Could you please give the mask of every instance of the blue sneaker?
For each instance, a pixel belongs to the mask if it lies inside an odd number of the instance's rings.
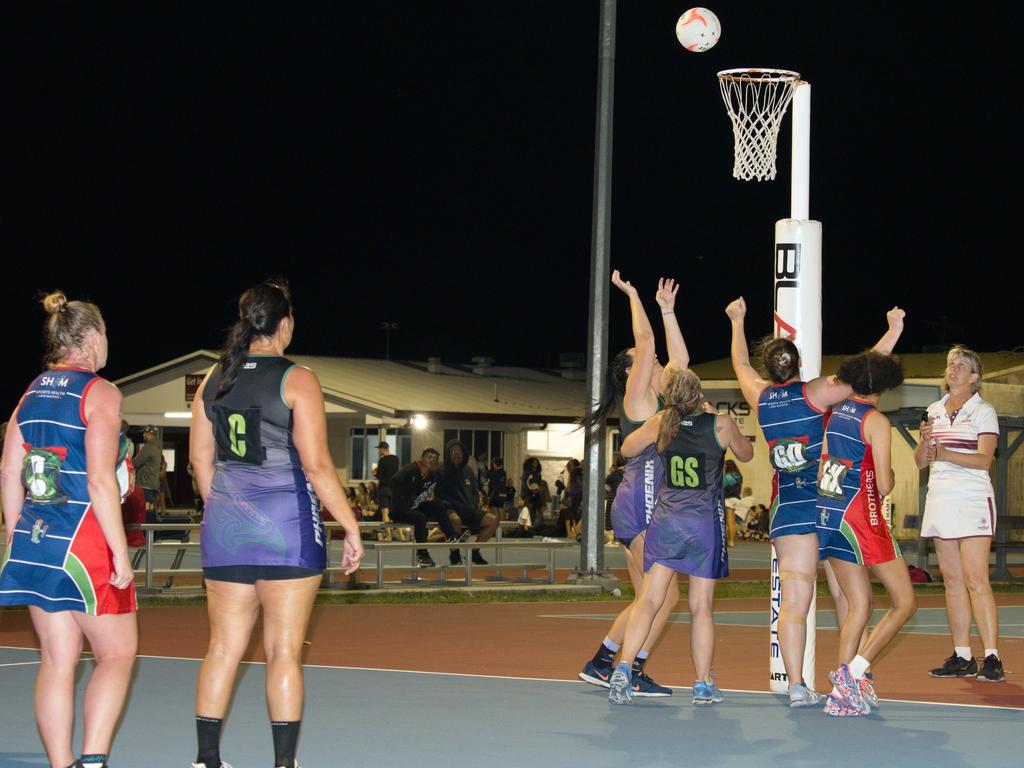
[[[724,695],[714,682],[713,673],[711,673],[711,683],[701,680],[694,681],[693,688],[693,705],[708,705],[720,703],[724,700]]]
[[[632,685],[633,695],[637,697],[664,697],[671,696],[673,692],[670,688],[658,684],[648,675],[642,671],[634,671],[632,679]]]
[[[612,675],[609,682],[609,701],[613,704],[628,704],[632,703],[633,697],[631,674],[630,668],[626,665],[620,665],[615,670]]]
[[[595,664],[593,660],[589,660],[578,676],[582,680],[589,683],[609,689],[609,681],[614,671],[613,667],[601,667]]]

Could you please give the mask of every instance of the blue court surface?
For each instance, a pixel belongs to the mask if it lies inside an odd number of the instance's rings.
[[[920,607],[901,629],[900,633],[949,635],[949,628],[945,607]],[[751,611],[715,611],[714,617],[716,626],[760,627],[765,626],[768,609]],[[999,637],[1024,637],[1024,606],[1020,605],[998,606],[999,616]],[[616,614],[598,613],[579,613],[575,614],[549,614],[545,618],[577,620],[595,620],[608,623],[616,619]],[[817,610],[817,628],[821,630],[838,630],[835,610]],[[669,621],[673,623],[689,623],[689,614],[685,612],[671,614]],[[874,609],[869,626],[874,626],[886,612],[886,608]]]
[[[764,693],[727,691],[725,703],[704,709],[691,705],[689,688],[676,688],[672,698],[639,700],[630,707],[611,707],[604,690],[580,682],[311,666],[306,668],[306,711],[299,755],[304,768],[355,766],[414,766],[418,768],[540,768],[548,766],[591,768],[632,765],[645,767],[714,766],[947,767],[1020,765],[1024,709],[888,702],[869,717],[834,719],[817,710],[790,710],[783,698]],[[193,689],[199,662],[194,659],[140,657],[128,707],[111,759],[112,768],[184,768],[194,756]],[[0,731],[0,768],[46,766],[34,725],[31,698],[39,655],[34,650],[0,648],[0,708],[5,726]],[[264,701],[262,664],[245,664],[242,668],[233,707],[224,731],[222,757],[237,768],[272,765],[271,742]],[[79,681],[79,694],[89,670],[88,662]]]

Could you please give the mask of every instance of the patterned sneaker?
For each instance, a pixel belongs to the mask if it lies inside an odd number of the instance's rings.
[[[633,695],[637,697],[667,697],[672,695],[672,690],[668,687],[657,684],[651,677],[644,672],[633,672],[632,683]]]
[[[724,695],[714,682],[713,673],[710,673],[711,683],[701,680],[695,681],[692,688],[694,705],[708,705],[720,703],[724,700]]]
[[[614,671],[613,667],[601,667],[595,664],[593,660],[589,660],[578,676],[582,680],[589,683],[606,688],[610,687],[609,681]]]
[[[984,660],[982,667],[977,673],[977,680],[987,682],[1001,682],[1005,680],[1005,676],[1003,666],[1001,660],[993,654],[989,654]]]
[[[802,684],[791,684],[788,690],[789,700],[791,708],[800,708],[820,705],[822,697],[817,691],[808,688]]]
[[[826,713],[836,716],[850,716],[871,714],[870,704],[862,694],[860,684],[851,674],[847,665],[842,664],[839,669],[829,673],[829,677],[834,686],[825,707]]]
[[[609,701],[613,704],[632,704],[633,696],[630,668],[620,665],[613,673],[609,681]]]
[[[833,692],[827,698],[824,710],[827,715],[838,717],[850,717],[863,716],[865,713],[859,708],[847,705],[844,701]]]
[[[191,763],[192,768],[206,768],[205,763]],[[232,768],[230,765],[222,761],[220,762],[220,768]]]
[[[978,673],[977,661],[973,657],[968,660],[964,659],[954,652],[954,654],[947,658],[941,667],[930,670],[929,675],[936,678],[945,678],[976,677]]]
[[[870,707],[875,708],[879,708],[879,699],[874,684],[874,677],[865,676],[864,678],[857,681],[859,685],[860,692],[863,700],[867,702]]]

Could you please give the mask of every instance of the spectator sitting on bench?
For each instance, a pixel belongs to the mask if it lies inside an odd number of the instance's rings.
[[[439,474],[436,490],[438,500],[444,507],[457,535],[461,534],[464,527],[477,534],[477,542],[484,542],[492,537],[497,527],[497,517],[489,512],[483,512],[480,507],[480,492],[477,473],[468,466],[468,450],[462,441],[455,439],[448,442],[445,448],[445,462]],[[487,561],[481,555],[479,549],[472,549],[473,564],[486,565]],[[462,564],[461,553],[457,548],[450,552],[450,561],[452,565]]]
[[[419,459],[398,470],[391,481],[390,519],[395,522],[413,525],[415,541],[427,542],[426,520],[431,519],[436,520],[450,541],[455,539],[454,527],[443,506],[429,497],[436,482],[435,475],[438,469],[439,453],[434,448],[426,448]],[[417,564],[423,567],[432,567],[436,565],[425,548],[417,551]]]

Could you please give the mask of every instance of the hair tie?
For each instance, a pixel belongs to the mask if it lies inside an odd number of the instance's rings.
[[[791,356],[788,352],[784,352],[779,355],[779,362],[781,366],[788,367],[791,363]]]

